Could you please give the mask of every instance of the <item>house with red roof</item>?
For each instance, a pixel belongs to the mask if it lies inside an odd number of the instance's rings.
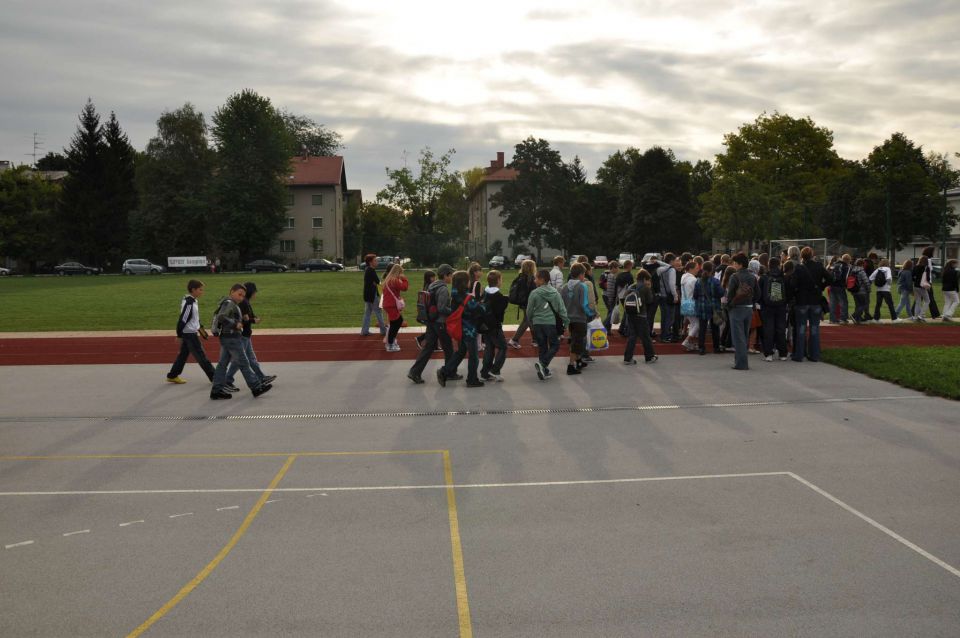
[[[345,257],[343,249],[343,218],[348,196],[359,197],[359,191],[353,191],[348,195],[344,159],[340,156],[307,156],[292,157],[287,182],[288,195],[286,224],[278,237],[273,251],[287,264],[297,264],[313,257],[324,257],[331,260],[341,260]]]

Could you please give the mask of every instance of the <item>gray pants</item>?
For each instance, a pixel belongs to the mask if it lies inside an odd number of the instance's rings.
[[[241,336],[241,340],[244,353],[246,356],[249,364],[254,373],[261,381],[265,376],[260,367],[253,348],[251,337]],[[226,383],[233,386],[235,378],[237,372],[240,368],[239,364],[235,362],[231,362],[227,371],[226,378]]]
[[[260,380],[252,370],[243,348],[242,339],[238,336],[220,338],[220,356],[213,379],[212,393],[222,392],[226,383],[225,378],[229,364],[234,363],[238,365],[248,387],[252,390],[258,388],[261,384]]]
[[[748,363],[748,338],[753,312],[752,306],[736,306],[729,309],[730,331],[733,344],[735,351],[735,368],[745,370],[749,368]]]
[[[387,327],[382,315],[382,312],[379,306],[380,297],[377,295],[373,302],[365,302],[365,306],[361,329],[361,335],[368,336],[371,320],[371,314],[375,315],[379,323],[381,335],[386,335],[387,331]]]

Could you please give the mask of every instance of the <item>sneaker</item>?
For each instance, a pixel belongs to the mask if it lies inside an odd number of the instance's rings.
[[[449,380],[456,381],[461,380],[465,377],[461,374],[456,373],[446,378]]]
[[[415,340],[418,350],[422,350],[423,348],[423,341],[419,338],[415,339]]]
[[[768,356],[764,356],[763,359],[766,362],[770,362],[774,361],[774,359],[772,355],[766,355]]]
[[[503,378],[500,374],[494,373],[490,373],[489,375],[493,381],[498,382],[503,382]]]
[[[570,365],[568,364],[566,372],[567,375],[574,375],[581,374],[581,370],[578,366]]]
[[[473,380],[475,381],[468,380],[466,383],[466,387],[470,388],[477,387],[484,387],[484,382],[479,380]]]
[[[540,380],[544,380],[546,377],[543,365],[538,361],[534,365],[537,375]]]
[[[588,365],[587,363],[582,360],[578,361],[577,360],[576,366],[578,370],[584,369],[589,366]]]
[[[751,348],[749,349],[748,350],[748,354],[760,354],[760,352],[758,350]]]
[[[437,370],[436,374],[438,382],[441,387],[445,387],[446,383],[446,377],[444,373],[442,368]]]
[[[421,377],[410,372],[410,373],[407,374],[407,378],[411,380],[414,384],[422,384],[425,382],[424,381]]]
[[[779,359],[779,361],[787,361],[788,359],[788,357],[786,356],[780,356]]]
[[[487,373],[483,373],[480,375],[480,379],[486,382],[494,382],[495,380],[494,378],[491,374]]]
[[[623,363],[625,365],[629,365],[627,366],[633,365],[637,365],[637,361],[635,359],[632,359],[628,360],[624,360]]]
[[[515,349],[520,349],[521,347],[520,343],[514,340],[515,339],[509,339],[507,343],[508,346]]]
[[[185,384],[186,380],[178,376],[176,377],[167,377],[166,380],[168,383],[179,384]]]
[[[232,394],[222,391],[216,392],[211,392],[209,399],[216,400],[232,399]]]
[[[277,377],[277,375],[267,375],[261,379],[261,383],[264,384],[271,384]]]
[[[595,360],[592,356],[586,355],[584,355],[581,360],[586,363],[590,363],[595,362]]]
[[[252,394],[255,398],[260,396],[268,392],[272,389],[272,386],[268,384],[262,384],[256,388],[252,390]]]
[[[240,388],[232,384],[226,384],[222,387],[226,392],[233,393],[239,392]]]
[[[548,368],[544,367],[543,370],[544,370],[544,374],[547,379],[552,378],[553,374]]]
[[[647,364],[651,364],[656,363],[658,359],[658,355],[655,355],[650,358],[645,360],[646,365]]]

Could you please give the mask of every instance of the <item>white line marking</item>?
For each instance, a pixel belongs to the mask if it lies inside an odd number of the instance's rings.
[[[119,527],[124,527],[129,526],[135,524],[140,524],[146,522],[143,520],[136,520],[132,521],[126,522],[119,524]]]
[[[34,540],[27,540],[29,541],[25,541],[17,543],[5,545],[5,549],[10,549],[23,546],[34,544]]]
[[[216,511],[223,511],[230,510],[239,509],[239,505],[233,505],[235,506],[230,506],[218,508],[217,509]]]
[[[264,502],[264,504],[267,504],[276,502],[281,500],[283,499],[272,499]]]
[[[81,530],[65,533],[62,534],[63,537],[68,537],[74,535],[90,533],[90,529],[84,529],[86,530]]]
[[[829,493],[796,474],[789,472],[787,474],[804,485],[882,532],[932,562],[955,576],[960,577],[960,570],[947,563],[908,540]]]
[[[318,496],[322,496],[324,497],[328,495],[325,493],[316,493],[314,494],[308,494],[307,493],[306,498],[310,498]]]
[[[191,512],[186,512],[188,513],[184,513],[176,514],[168,516],[168,518],[175,518],[193,515],[195,513]]]

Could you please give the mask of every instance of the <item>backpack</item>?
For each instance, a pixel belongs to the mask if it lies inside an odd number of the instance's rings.
[[[605,271],[602,275],[600,281],[600,288],[604,290],[607,290],[608,285],[607,278],[608,280],[609,271]]]
[[[860,284],[857,275],[851,271],[848,275],[846,279],[846,289],[853,293],[859,292],[860,288]]]
[[[643,302],[643,297],[639,295],[637,289],[633,286],[631,286],[623,300],[624,314],[631,316],[637,316],[644,307]]]
[[[447,334],[454,340],[461,341],[463,337],[462,322],[463,313],[467,304],[472,297],[469,293],[463,301],[445,320],[446,330]]]
[[[214,336],[219,337],[222,331],[222,327],[220,319],[221,317],[220,312],[230,300],[227,296],[219,302],[217,309],[214,313],[211,323],[211,334]]]
[[[886,273],[884,269],[881,268],[876,271],[875,279],[875,285],[878,287],[884,287],[887,283],[887,278]]]
[[[473,318],[476,327],[477,333],[482,334],[488,333],[490,329],[496,323],[494,318],[491,304],[488,301],[488,296],[485,291],[477,299],[480,305]]]
[[[765,305],[781,305],[785,300],[784,279],[782,275],[778,276],[768,275],[767,284],[763,301]]]
[[[738,278],[738,288],[731,302],[731,305],[735,306],[752,304],[755,298],[755,287],[753,283],[746,283]]]
[[[845,264],[841,262],[837,262],[831,266],[830,271],[832,276],[832,280],[831,287],[840,287],[844,285],[844,279],[842,275]]]
[[[422,324],[426,324],[436,319],[437,313],[437,309],[435,303],[433,303],[433,295],[427,290],[422,290],[418,292],[417,301],[417,308],[416,321]]]
[[[508,302],[515,305],[522,305],[522,296],[521,285],[522,275],[519,275],[511,284],[508,295]]]

